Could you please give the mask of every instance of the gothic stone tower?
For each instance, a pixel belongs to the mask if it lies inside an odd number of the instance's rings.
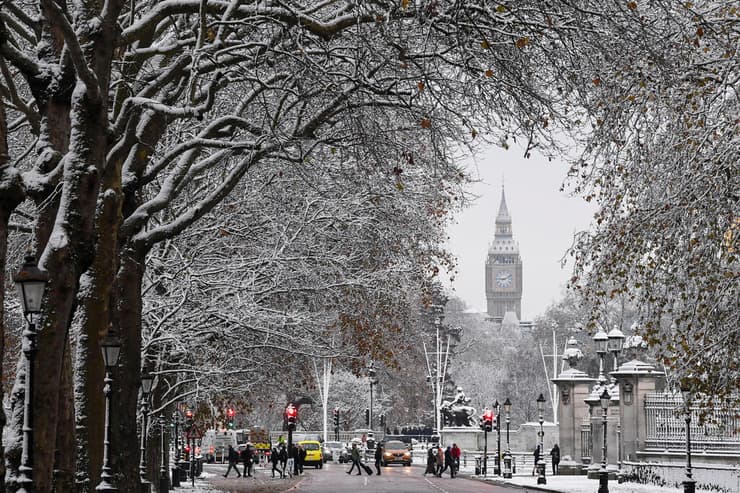
[[[488,316],[495,321],[500,322],[508,311],[516,313],[517,319],[521,320],[522,274],[522,263],[517,242],[513,238],[511,217],[507,208],[503,187],[498,214],[495,223],[495,234],[494,239],[489,248],[485,266],[486,273],[485,278]]]

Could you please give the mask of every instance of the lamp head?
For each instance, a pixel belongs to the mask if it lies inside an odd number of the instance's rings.
[[[155,377],[148,372],[149,371],[145,371],[141,376],[141,389],[143,394],[145,398],[149,395],[152,389],[154,378]]]
[[[110,328],[101,342],[101,350],[103,355],[104,363],[107,369],[117,366],[121,348],[121,341]]]
[[[507,398],[503,405],[505,410],[506,414],[509,414],[511,410],[511,405],[512,405],[508,397]]]
[[[540,393],[540,394],[536,400],[539,413],[542,414],[544,410],[545,399],[542,393]]]
[[[608,339],[608,349],[610,352],[617,353],[621,352],[623,348],[625,337],[624,333],[615,326],[607,335]]]
[[[606,411],[608,408],[610,403],[611,397],[608,391],[605,387],[602,393],[599,398],[600,399],[600,403],[602,410]]]
[[[607,353],[609,339],[607,333],[602,329],[604,328],[599,327],[599,331],[592,337],[596,347],[596,351],[601,357]]]
[[[13,281],[17,289],[22,302],[24,315],[31,315],[41,313],[41,305],[45,288],[48,281],[48,274],[40,270],[37,265],[35,257],[29,254],[25,257],[25,261],[18,273],[13,276]]]

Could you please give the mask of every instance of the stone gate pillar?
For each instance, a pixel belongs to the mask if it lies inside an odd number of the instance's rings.
[[[621,397],[619,404],[619,414],[621,419],[622,435],[622,460],[637,460],[636,451],[645,449],[645,441],[647,433],[645,405],[645,395],[656,391],[656,386],[658,379],[663,378],[665,374],[650,364],[637,360],[632,360],[621,365],[616,371],[611,373],[617,380]]]
[[[575,338],[571,337],[562,358],[569,363],[570,368],[564,371],[556,378],[551,381],[557,385],[559,395],[558,406],[559,425],[558,430],[561,459],[559,470],[561,475],[572,474],[582,474],[584,452],[581,440],[581,425],[583,421],[589,414],[589,409],[584,401],[588,397],[590,385],[596,380],[576,368],[577,363],[583,356],[577,345]]]

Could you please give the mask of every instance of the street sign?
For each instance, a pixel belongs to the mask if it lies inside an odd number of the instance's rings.
[[[203,434],[195,424],[188,432],[187,430],[186,436],[188,440],[195,439],[201,439],[203,438]]]

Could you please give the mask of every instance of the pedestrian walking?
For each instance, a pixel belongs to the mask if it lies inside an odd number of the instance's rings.
[[[232,469],[237,473],[238,477],[242,477],[238,470],[239,455],[237,451],[230,444],[228,447],[228,467],[224,477],[227,478],[229,473]]]
[[[358,448],[356,443],[352,443],[351,455],[352,465],[349,471],[346,472],[350,475],[356,466],[358,470],[356,475],[361,475],[362,467],[360,463],[360,452]]]
[[[435,454],[436,464],[435,474],[437,477],[441,477],[442,472],[444,465],[444,453],[439,445],[436,450],[436,456]]]
[[[453,463],[455,471],[455,475],[456,475],[460,468],[461,449],[458,447],[456,443],[453,443],[452,449],[451,451],[453,459]]]
[[[559,473],[560,451],[558,444],[555,444],[550,452],[552,463],[552,467],[553,475],[557,475]]]
[[[253,459],[251,446],[248,442],[244,449],[241,453],[241,457],[243,464],[243,470],[242,477],[252,477],[252,469]]]
[[[380,469],[382,462],[383,452],[383,448],[381,443],[378,443],[375,448],[374,456],[377,475],[380,476],[381,474],[381,469]]]
[[[444,461],[445,463],[443,468],[439,475],[439,478],[449,467],[450,473],[451,478],[454,478],[454,464],[451,450],[451,446],[448,445],[444,453]]]
[[[286,467],[288,460],[288,455],[287,448],[284,444],[279,447],[279,457],[281,472],[281,477],[285,477]],[[288,471],[289,476],[293,472]]]
[[[280,452],[277,447],[272,449],[270,456],[270,460],[272,464],[272,477],[275,478],[275,470],[279,473],[281,478],[285,477],[283,471],[279,466],[280,462]]]
[[[426,468],[424,474],[425,477],[427,473],[431,474],[435,474],[436,464],[436,446],[431,446],[427,451],[427,455]]]
[[[534,450],[534,466],[532,472],[532,476],[536,476],[537,467],[538,462],[539,464],[540,454],[540,450],[539,445],[537,445]]]
[[[304,447],[300,444],[298,444],[296,458],[297,456],[297,470],[298,474],[303,474],[304,469],[304,465],[307,454],[307,452]]]

